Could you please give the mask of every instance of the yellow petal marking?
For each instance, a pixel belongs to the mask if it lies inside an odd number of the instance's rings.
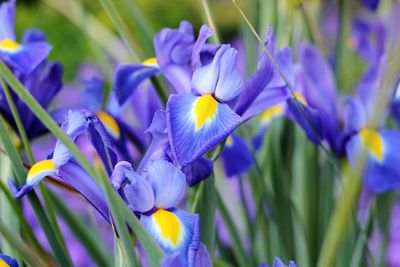
[[[163,238],[167,239],[172,243],[174,247],[176,247],[180,238],[182,230],[182,227],[180,221],[177,216],[173,213],[169,211],[167,211],[163,209],[158,209],[153,215],[154,219],[160,230],[161,234]]]
[[[199,130],[207,121],[212,119],[215,117],[217,109],[218,102],[215,99],[211,94],[206,94],[208,95],[201,96],[196,100],[193,111],[196,123],[196,129]]]
[[[148,66],[158,66],[157,59],[154,57],[150,58],[149,58],[143,61],[142,64]]]
[[[380,161],[384,158],[383,157],[384,143],[380,134],[372,130],[365,128],[360,131],[360,137],[363,144],[375,157],[377,159]]]
[[[119,139],[120,135],[120,129],[117,122],[115,120],[111,115],[106,112],[102,111],[101,111],[96,114],[105,127],[108,133],[112,136],[117,139]]]
[[[0,258],[0,267],[10,267],[9,264],[8,264]]]
[[[293,93],[296,99],[301,103],[305,105],[307,105],[307,101],[306,100],[300,93],[296,92]]]
[[[263,112],[261,118],[261,123],[266,124],[270,122],[273,118],[278,116],[282,114],[283,114],[283,107],[280,105],[275,105]]]
[[[20,48],[21,47],[19,43],[18,43],[13,40],[7,38],[0,41],[0,49],[3,50],[10,51],[14,51]]]

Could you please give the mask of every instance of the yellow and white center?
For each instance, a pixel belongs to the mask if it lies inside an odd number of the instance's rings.
[[[275,117],[281,116],[284,112],[284,108],[280,105],[275,105],[264,111],[261,116],[261,124],[265,125],[270,123],[272,119],[277,118]]]
[[[197,99],[194,105],[193,112],[194,117],[196,126],[196,130],[197,130],[201,129],[206,122],[213,119],[216,116],[218,107],[218,104],[217,100],[210,94],[206,94],[208,95],[201,96]]]
[[[14,52],[20,49],[21,45],[13,40],[6,38],[0,41],[0,49],[1,51],[10,52]]]
[[[153,215],[154,221],[158,229],[160,234],[164,240],[166,240],[171,243],[172,247],[177,247],[182,237],[182,228],[183,228],[179,219],[175,214],[169,211],[162,209],[158,209]]]
[[[45,160],[35,163],[30,169],[27,176],[27,180],[26,183],[30,185],[35,185],[46,176],[56,174],[57,172],[56,168],[55,168],[53,160],[49,159],[51,160]]]
[[[102,111],[101,111],[97,113],[97,115],[98,117],[103,124],[109,134],[116,139],[119,139],[120,137],[120,129],[118,124],[112,116],[106,112]]]
[[[156,58],[154,57],[150,58],[149,58],[143,61],[142,64],[148,66],[154,67],[158,67],[158,63]]]
[[[360,138],[362,143],[368,150],[378,161],[382,161],[383,160],[384,150],[384,143],[382,138],[379,133],[376,132],[372,130],[365,128],[359,132]]]

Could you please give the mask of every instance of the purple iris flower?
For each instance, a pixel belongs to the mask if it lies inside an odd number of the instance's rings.
[[[21,44],[16,41],[14,29],[15,11],[16,0],[11,0],[0,5],[0,59],[3,61],[13,69],[19,72],[27,74],[34,70],[47,56],[51,49],[50,45],[42,39],[30,38],[33,35],[29,31],[25,33]]]
[[[90,202],[100,213],[109,222],[109,214],[103,191],[92,177],[73,159],[71,154],[67,148],[58,140],[55,146],[54,152],[46,160],[40,161],[33,165],[28,173],[26,182],[23,186],[19,188],[9,179],[9,185],[15,197],[20,198],[33,189],[44,177],[52,175],[57,177],[63,182],[71,186]],[[107,133],[103,126],[95,115],[88,111],[83,110],[81,111],[70,111],[66,120],[61,126],[63,130],[72,140],[76,141],[81,138],[87,137],[102,160],[104,165],[109,173],[116,162],[116,156],[112,149],[112,145]]]
[[[230,177],[242,174],[249,170],[253,165],[254,161],[252,153],[249,146],[244,138],[236,134],[231,134],[226,140],[225,146],[223,151],[221,155],[221,159],[224,171],[226,176]],[[237,163],[240,162],[240,164]]]
[[[157,34],[154,38],[154,45],[156,57],[145,60],[142,64],[132,64],[120,65],[117,69],[115,75],[114,88],[118,102],[122,105],[144,80],[161,73],[168,81],[172,87],[174,92],[182,93],[190,90],[190,85],[193,69],[203,63],[208,63],[213,57],[218,46],[205,43],[208,37],[212,36],[212,30],[205,25],[202,26],[199,33],[198,39],[195,41],[192,25],[184,20],[178,29],[164,29]]]
[[[196,255],[198,254],[200,240],[199,239],[199,216],[176,208],[185,195],[187,187],[186,179],[184,173],[177,168],[170,162],[163,160],[157,160],[149,164],[146,168],[145,172],[141,173],[135,172],[131,164],[127,162],[119,162],[115,167],[111,179],[114,189],[120,193],[126,201],[130,209],[140,216],[140,220],[145,227],[165,252],[170,255],[177,253],[179,258],[184,264],[184,266],[195,266]]]
[[[372,116],[376,99],[378,92],[378,80],[379,75],[375,73],[373,77],[365,77],[360,84],[356,96],[347,98],[347,104],[344,116],[345,129],[348,141],[346,143],[346,154],[353,167],[363,148],[368,151],[368,160],[364,172],[364,182],[368,189],[376,193],[380,193],[394,189],[400,186],[400,169],[396,163],[400,158],[398,154],[400,147],[400,131],[382,128],[387,116],[382,117],[378,130],[368,129],[368,123]],[[367,72],[366,76],[372,73]]]
[[[19,267],[19,265],[17,261],[9,256],[2,253],[0,253],[0,265],[4,266],[13,267]]]

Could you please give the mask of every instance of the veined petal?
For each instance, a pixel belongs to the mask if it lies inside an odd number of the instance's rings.
[[[196,69],[193,74],[192,79],[192,86],[196,91],[202,95],[213,94],[215,91],[220,73],[221,64],[221,60],[226,51],[231,48],[229,45],[222,45],[218,50],[214,57],[213,61],[209,64]]]
[[[400,168],[398,164],[400,157],[398,153],[400,146],[400,132],[395,130],[382,130],[378,132],[364,128],[359,134],[355,135],[347,142],[346,147],[347,156],[352,166],[355,166],[356,161],[364,147],[368,152],[368,159],[364,173],[364,182],[371,191],[379,193],[391,190],[400,187]]]
[[[16,1],[14,0],[10,0],[7,2],[5,2],[0,5],[0,40],[7,38],[12,39],[10,40],[15,40],[14,24],[15,16],[15,5]]]
[[[165,256],[162,260],[161,258],[160,265],[162,267],[185,267],[183,256],[178,253],[173,253],[175,254]]]
[[[123,65],[119,65],[116,70],[115,75],[115,79],[113,85],[113,89],[119,104],[122,105],[128,100],[131,95],[145,79],[147,79],[151,77],[159,72],[159,68],[155,65],[143,64],[127,64]]]
[[[19,267],[18,262],[14,259],[9,256],[6,255],[2,253],[0,253],[0,266],[3,267]]]
[[[186,266],[192,266],[191,264],[195,255],[193,252],[197,252],[199,241],[199,216],[196,214],[192,214],[179,209],[167,210],[159,209],[150,215],[141,215],[141,221],[145,227],[160,246],[167,254],[171,254],[178,252],[182,257]]]
[[[245,140],[238,135],[233,134],[228,137],[223,151],[221,155],[221,158],[224,170],[227,177],[231,177],[242,173],[250,169],[254,162],[250,149],[248,145]]]
[[[244,82],[243,78],[241,74],[236,66],[237,58],[237,50],[233,48],[229,48],[223,55],[221,59],[220,66],[218,81],[215,90],[215,97],[219,100],[224,101],[222,102],[227,102],[235,98],[239,95],[242,90],[244,86]]]
[[[163,160],[159,160],[151,163],[147,168],[147,172],[153,188],[155,197],[155,206],[159,208],[166,209],[174,207],[178,205],[184,196],[186,191],[186,182],[185,175],[177,168],[171,163],[167,161]]]
[[[209,95],[198,97],[190,94],[171,95],[167,104],[167,120],[168,132],[172,150],[176,158],[184,165],[194,161],[212,149],[229,135],[241,122],[241,118],[229,108],[228,104],[219,103]]]

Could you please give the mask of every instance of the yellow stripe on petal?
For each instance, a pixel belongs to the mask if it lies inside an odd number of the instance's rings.
[[[56,172],[56,168],[55,168],[53,160],[49,159],[51,160],[45,160],[38,162],[31,167],[28,173],[27,178],[27,184],[34,184],[39,180],[41,180],[44,176],[57,173]]]
[[[230,146],[232,146],[234,141],[233,142],[233,138],[230,134],[226,139],[226,146],[232,147]]]
[[[262,113],[261,119],[261,123],[263,124],[267,124],[274,118],[283,114],[284,110],[282,106],[280,105],[275,105],[277,106],[273,106]]]
[[[13,40],[7,38],[0,41],[0,50],[2,50],[10,52],[14,52],[20,48],[21,46],[21,45]]]
[[[213,119],[217,113],[218,103],[215,99],[211,94],[206,94],[208,95],[201,96],[196,100],[193,111],[194,116],[196,124],[196,128],[197,130],[201,129],[206,122]]]
[[[120,129],[117,122],[115,120],[112,116],[107,113],[103,111],[101,111],[96,114],[105,127],[107,131],[110,135],[116,139],[119,139],[120,137]]]
[[[142,64],[148,66],[158,67],[157,59],[154,57],[150,58],[149,58],[143,61]]]
[[[173,213],[169,211],[167,211],[163,209],[158,209],[153,215],[154,220],[158,227],[163,238],[166,239],[171,242],[171,244],[175,247],[177,246],[179,241],[181,238],[182,230],[182,226],[180,221],[177,216]]]
[[[307,101],[306,100],[301,94],[297,92],[293,92],[294,95],[297,100],[301,103],[305,105],[307,105]]]
[[[360,131],[360,137],[363,144],[374,156],[374,157],[380,161],[382,161],[383,157],[384,147],[384,143],[382,138],[379,133],[376,132],[366,128],[365,128]]]

